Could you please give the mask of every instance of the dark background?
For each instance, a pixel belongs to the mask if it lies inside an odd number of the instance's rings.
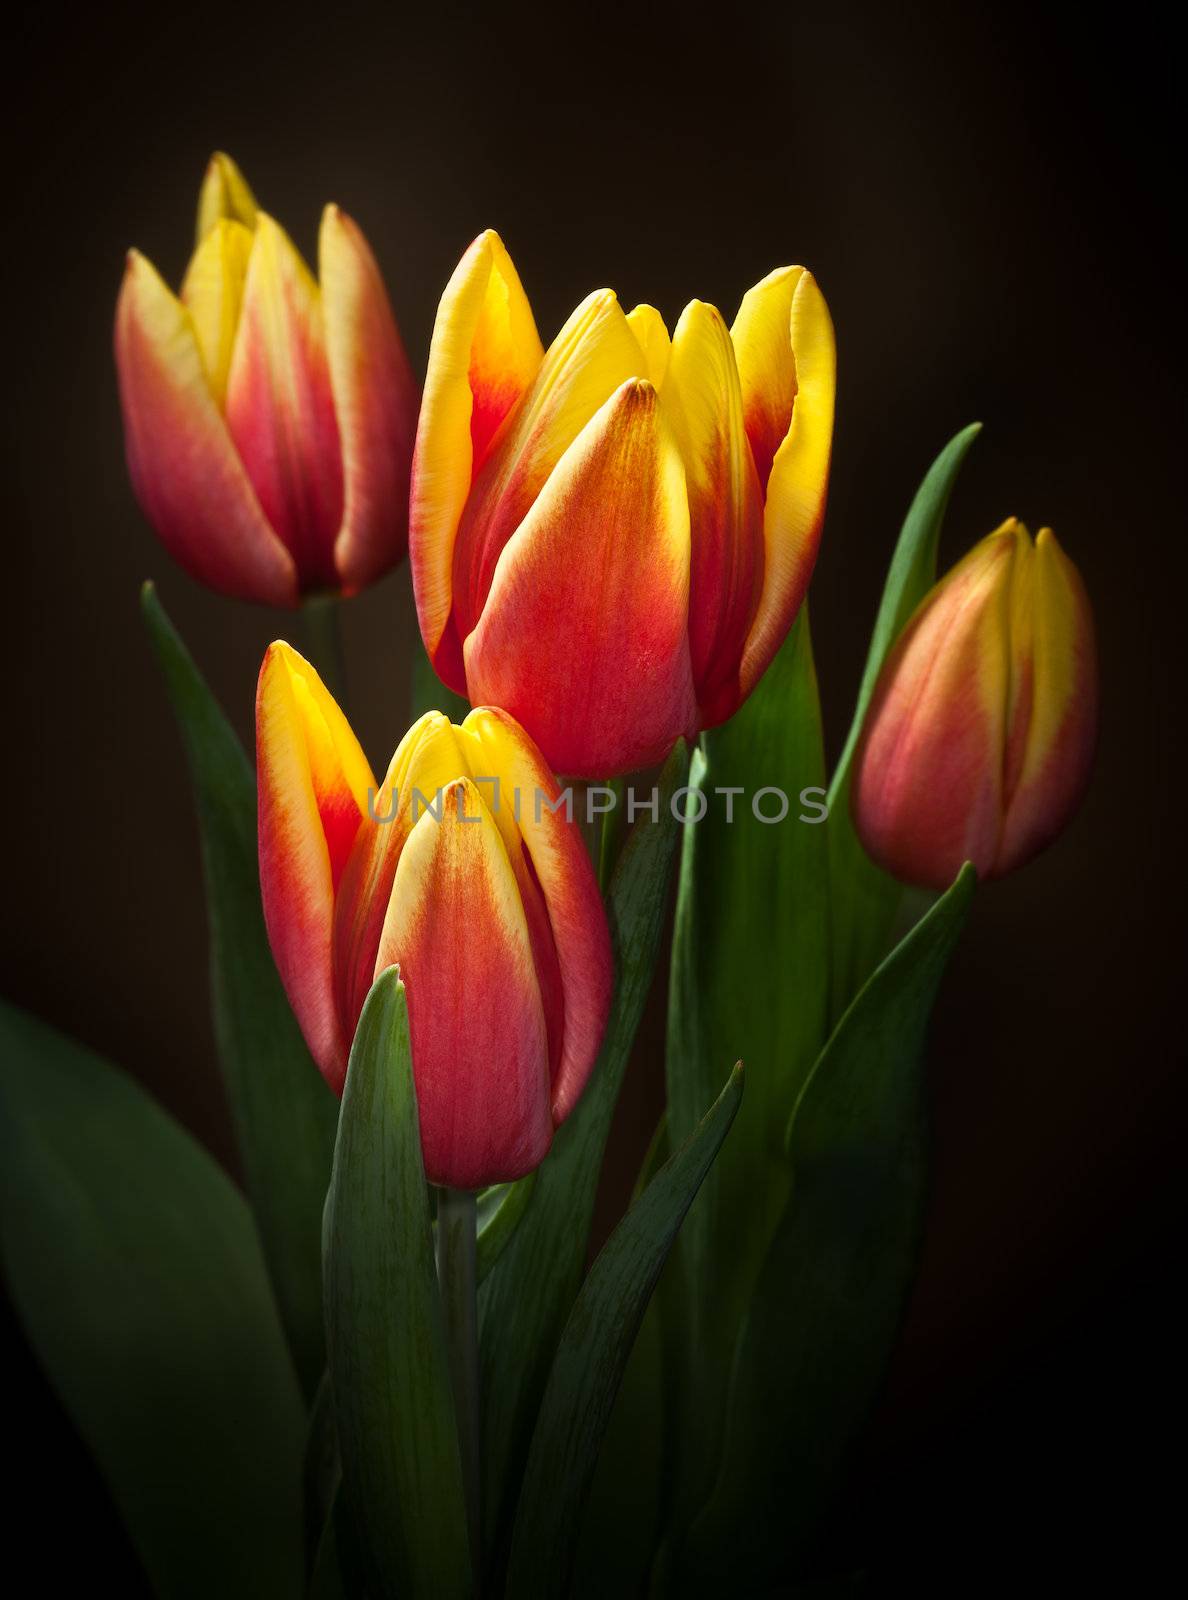
[[[1183,624],[1182,263],[1172,246],[1173,127],[1183,92],[1172,43],[1141,4],[1103,15],[995,6],[665,7],[467,11],[437,1],[420,7],[281,8],[42,9],[9,20],[5,263],[10,456],[3,476],[6,898],[3,989],[124,1064],[230,1165],[234,1158],[209,1035],[199,854],[178,743],[137,616],[137,584],[148,574],[245,736],[262,648],[292,620],[217,600],[176,570],[148,532],[126,484],[109,333],[125,247],[135,242],[176,284],[188,258],[197,185],[212,147],[233,152],[262,200],[312,256],[321,203],[334,198],[359,220],[377,252],[413,361],[422,369],[437,298],[462,249],[482,226],[498,227],[518,264],[546,342],[579,297],[603,282],[674,317],[694,294],[733,312],[741,293],[776,264],[803,260],[819,276],[839,330],[840,389],[831,505],[813,595],[815,643],[832,748],[843,736],[887,557],[915,483],[946,438],[974,417],[985,423],[950,509],[944,563],[1010,513],[1054,526],[1096,600],[1104,691],[1099,769],[1086,806],[1057,849],[1015,878],[983,890],[934,1019],[936,1189],[923,1269],[890,1386],[842,1517],[844,1535],[884,1580],[939,1593],[1107,1575],[1143,1593],[1172,1544],[1178,1401],[1173,1371],[1183,1135],[1179,698]],[[133,1569],[99,1483],[17,1337],[7,1374],[21,1407],[8,1446],[22,1467],[7,1512],[40,1550],[41,1588]],[[404,568],[348,609],[351,706],[373,761],[383,764],[406,722],[410,597]],[[603,1214],[614,1214],[660,1099],[654,1018],[624,1104]]]

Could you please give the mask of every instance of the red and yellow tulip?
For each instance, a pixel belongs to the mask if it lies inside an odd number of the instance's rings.
[[[694,300],[683,313],[671,338],[659,313],[645,304],[625,313],[609,289],[593,294],[580,305],[545,352],[516,269],[497,235],[487,231],[467,251],[445,291],[436,320],[414,458],[410,522],[410,556],[423,641],[439,674],[458,693],[507,708],[528,729],[555,771],[588,778],[626,772],[662,758],[675,740],[727,719],[754,688],[797,614],[814,565],[825,504],[834,406],[835,350],[829,313],[811,274],[798,266],[776,270],[748,293],[730,330],[715,307]]]
[[[877,864],[904,881],[935,888],[946,887],[967,859],[985,879],[1000,876],[1028,862],[1057,837],[1079,804],[1088,780],[1095,741],[1097,694],[1094,636],[1090,607],[1079,574],[1046,528],[1033,543],[1026,528],[1011,518],[967,554],[926,596],[890,654],[876,686],[857,754],[851,794],[853,819],[864,847]]]
[[[141,508],[170,552],[196,579],[223,594],[285,607],[316,591],[354,593],[376,579],[406,553],[409,470],[418,396],[374,257],[356,224],[335,206],[325,207],[319,237],[319,282],[279,225],[261,209],[231,158],[218,153],[211,161],[200,195],[196,247],[178,296],[172,293],[149,260],[131,250],[115,314],[115,348],[129,469]]]
[[[341,1094],[352,1037],[368,990],[378,972],[398,964],[405,982],[426,1172],[431,1181],[467,1189],[516,1178],[537,1166],[583,1090],[600,1044],[609,1006],[612,970],[609,936],[598,888],[578,827],[558,801],[558,787],[533,742],[505,711],[477,708],[457,727],[437,711],[423,716],[403,738],[379,787],[343,714],[312,667],[285,643],[274,643],[265,656],[256,697],[260,867],[265,917],[277,967],[311,1052],[331,1087]]]

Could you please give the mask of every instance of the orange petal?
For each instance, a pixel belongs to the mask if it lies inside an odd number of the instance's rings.
[[[455,270],[442,297],[435,322],[415,447],[410,508],[410,559],[422,635],[430,657],[451,688],[465,693],[460,643],[451,627],[453,545],[465,501],[497,428],[535,376],[544,352],[519,277],[498,235],[489,229],[474,241]]]
[[[781,425],[791,386],[791,423],[770,459],[764,514],[764,573],[761,597],[741,661],[740,686],[744,699],[762,675],[788,631],[805,596],[816,558],[826,504],[836,384],[836,352],[832,325],[826,303],[809,271],[793,267],[771,277],[758,290],[773,286],[744,317],[742,310],[732,332],[738,356],[746,423],[761,482],[768,450]],[[790,288],[787,324],[783,323],[783,301]]]
[[[303,591],[338,588],[333,549],[343,514],[343,463],[328,366],[319,288],[280,225],[261,211],[258,216],[226,394],[226,423],[267,518],[295,559]]]
[[[419,397],[376,262],[357,224],[332,204],[323,213],[319,242],[319,263],[326,350],[335,414],[341,439],[345,498],[342,525],[335,544],[334,559],[343,590],[350,595],[369,585],[403,557],[407,544],[407,515],[410,466]]]
[[[688,647],[689,515],[680,453],[650,382],[635,380],[624,383],[578,436],[501,555],[482,618],[466,643],[466,673],[474,700],[504,707],[527,729],[553,770],[581,777],[603,777],[636,769],[662,758],[678,736],[696,730],[697,712]]]
[[[562,808],[555,810],[559,789],[544,759],[525,731],[505,711],[486,707],[471,711],[462,728],[477,735],[484,757],[483,773],[499,775],[501,814],[515,807],[515,795],[520,798],[518,831],[546,909],[561,982],[563,1034],[551,1081],[553,1121],[559,1125],[575,1106],[596,1059],[609,1011],[613,973],[609,934],[598,885],[577,822],[568,821]],[[535,798],[538,793],[545,796],[538,813]]]
[[[143,512],[174,557],[196,579],[222,594],[278,606],[292,606],[297,600],[296,572],[291,556],[268,523],[231,440],[210,389],[190,316],[143,255],[130,252],[116,312],[115,351],[130,476]]]
[[[692,665],[703,722],[711,726],[730,716],[739,704],[739,664],[760,596],[764,568],[763,511],[759,481],[743,424],[742,398],[734,348],[718,310],[696,300],[685,309],[674,333],[663,394],[664,407],[673,421],[685,465],[690,510],[691,548],[689,628]]]
[[[266,653],[259,680],[256,709],[260,874],[265,921],[278,971],[312,1054],[331,1086],[341,1092],[350,1040],[336,1003],[332,953],[335,894],[366,810],[368,789],[375,786],[370,768],[344,716],[311,666],[285,643],[276,641]]]
[[[926,597],[891,653],[878,681],[855,762],[851,809],[864,848],[879,865],[905,881],[938,888],[947,887],[966,859],[984,876],[995,866],[1002,809],[1003,759],[1010,674],[1009,635],[1016,526],[1012,522],[975,547]]]
[[[529,390],[506,420],[473,487],[459,525],[453,553],[453,597],[455,625],[463,644],[481,615],[500,554],[525,517],[559,460],[594,414],[626,379],[643,376],[644,356],[612,291],[604,290],[590,296],[577,308],[549,349]]]
[[[467,1190],[517,1178],[539,1165],[552,1140],[546,1031],[529,936],[515,879],[498,828],[475,784],[464,777],[446,789],[441,822],[428,813],[417,822],[401,853],[375,971],[397,964],[407,989],[413,1061],[426,1173],[429,1181]]]

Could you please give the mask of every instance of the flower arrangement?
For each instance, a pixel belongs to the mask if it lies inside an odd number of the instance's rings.
[[[658,310],[591,293],[545,349],[515,266],[497,234],[479,234],[443,291],[420,394],[373,257],[358,227],[333,205],[322,216],[317,280],[227,155],[213,157],[200,193],[196,248],[178,295],[133,251],[117,301],[115,348],[129,469],[144,514],[179,564],[219,595],[301,617],[306,653],[278,638],[259,669],[254,769],[149,584],[142,611],[185,746],[203,842],[216,1036],[242,1157],[247,1197],[121,1073],[25,1015],[5,1008],[5,1173],[36,1222],[7,1257],[11,1290],[34,1345],[98,1462],[155,1590],[162,1595],[529,1597],[582,1594],[582,1540],[611,1545],[621,1593],[780,1593],[799,1580],[853,1440],[877,1396],[913,1273],[928,1171],[923,1085],[928,1015],[980,882],[1022,868],[1066,827],[1091,777],[1097,698],[1092,613],[1076,568],[1052,535],[1008,520],[937,580],[941,519],[977,426],[951,440],[926,474],[894,545],[848,741],[827,773],[806,599],[824,523],[837,378],[832,322],[811,272],[780,267],[744,294],[734,323],[694,300],[669,332]],[[421,638],[392,641],[427,661],[414,718],[379,781],[349,722],[336,641],[345,602],[408,552]],[[595,1188],[646,996],[667,960],[666,1106],[631,1203],[594,1259],[588,1253]],[[194,1493],[210,1535],[194,1548]]]

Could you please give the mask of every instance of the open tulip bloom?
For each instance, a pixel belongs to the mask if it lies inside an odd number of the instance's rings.
[[[177,297],[141,253],[130,251],[116,314],[115,348],[130,473],[141,508],[170,552],[197,580],[226,595],[292,608],[301,596],[327,591],[351,594],[369,585],[404,556],[407,539],[407,487],[418,395],[375,260],[357,225],[333,204],[324,209],[319,238],[319,282],[314,279],[282,227],[261,209],[232,160],[218,153],[210,163],[199,201],[196,248]]]
[[[825,1548],[850,1451],[878,1397],[917,1261],[928,1187],[924,1045],[932,1002],[981,880],[1022,868],[1066,827],[1088,783],[1098,706],[1092,618],[1081,578],[1052,535],[1008,521],[935,582],[941,517],[977,426],[952,439],[924,479],[893,552],[850,732],[829,776],[805,598],[821,535],[833,429],[835,360],[830,314],[810,272],[782,267],[746,293],[733,324],[695,300],[669,334],[657,310],[591,294],[545,351],[514,265],[493,232],[473,242],[440,298],[421,410],[374,260],[356,227],[333,206],[323,214],[317,283],[227,157],[214,158],[201,194],[197,247],[178,296],[133,252],[118,299],[116,357],[134,491],[162,540],[190,573],[221,593],[282,606],[364,587],[408,551],[422,642],[441,680],[477,706],[456,725],[422,673],[415,717],[379,783],[324,676],[285,642],[269,646],[256,687],[256,772],[150,588],[143,604],[194,780],[209,908],[215,1030],[247,1195],[128,1079],[28,1017],[0,1008],[5,1266],[27,1333],[100,1467],[156,1592],[170,1600],[448,1600],[799,1593],[827,1572],[849,1589],[848,1553]],[[662,1072],[632,1046],[662,954],[668,959],[663,1111],[632,1198],[591,1259],[598,1179],[626,1072]],[[646,800],[606,784],[616,810],[575,820],[564,781],[608,778],[663,763]],[[335,601],[307,608],[314,655],[332,683],[329,636]],[[392,630],[391,650],[425,661],[415,636]]]
[[[835,353],[830,314],[811,274],[799,267],[779,268],[746,294],[731,329],[713,306],[695,300],[684,310],[671,339],[659,312],[645,304],[625,313],[609,289],[583,300],[545,352],[515,266],[497,235],[488,231],[471,244],[443,295],[434,331],[415,453],[411,504],[410,557],[424,646],[444,682],[473,701],[502,705],[527,728],[555,770],[583,779],[618,775],[663,759],[675,741],[730,718],[755,687],[796,617],[815,563],[825,504],[834,409]]]

